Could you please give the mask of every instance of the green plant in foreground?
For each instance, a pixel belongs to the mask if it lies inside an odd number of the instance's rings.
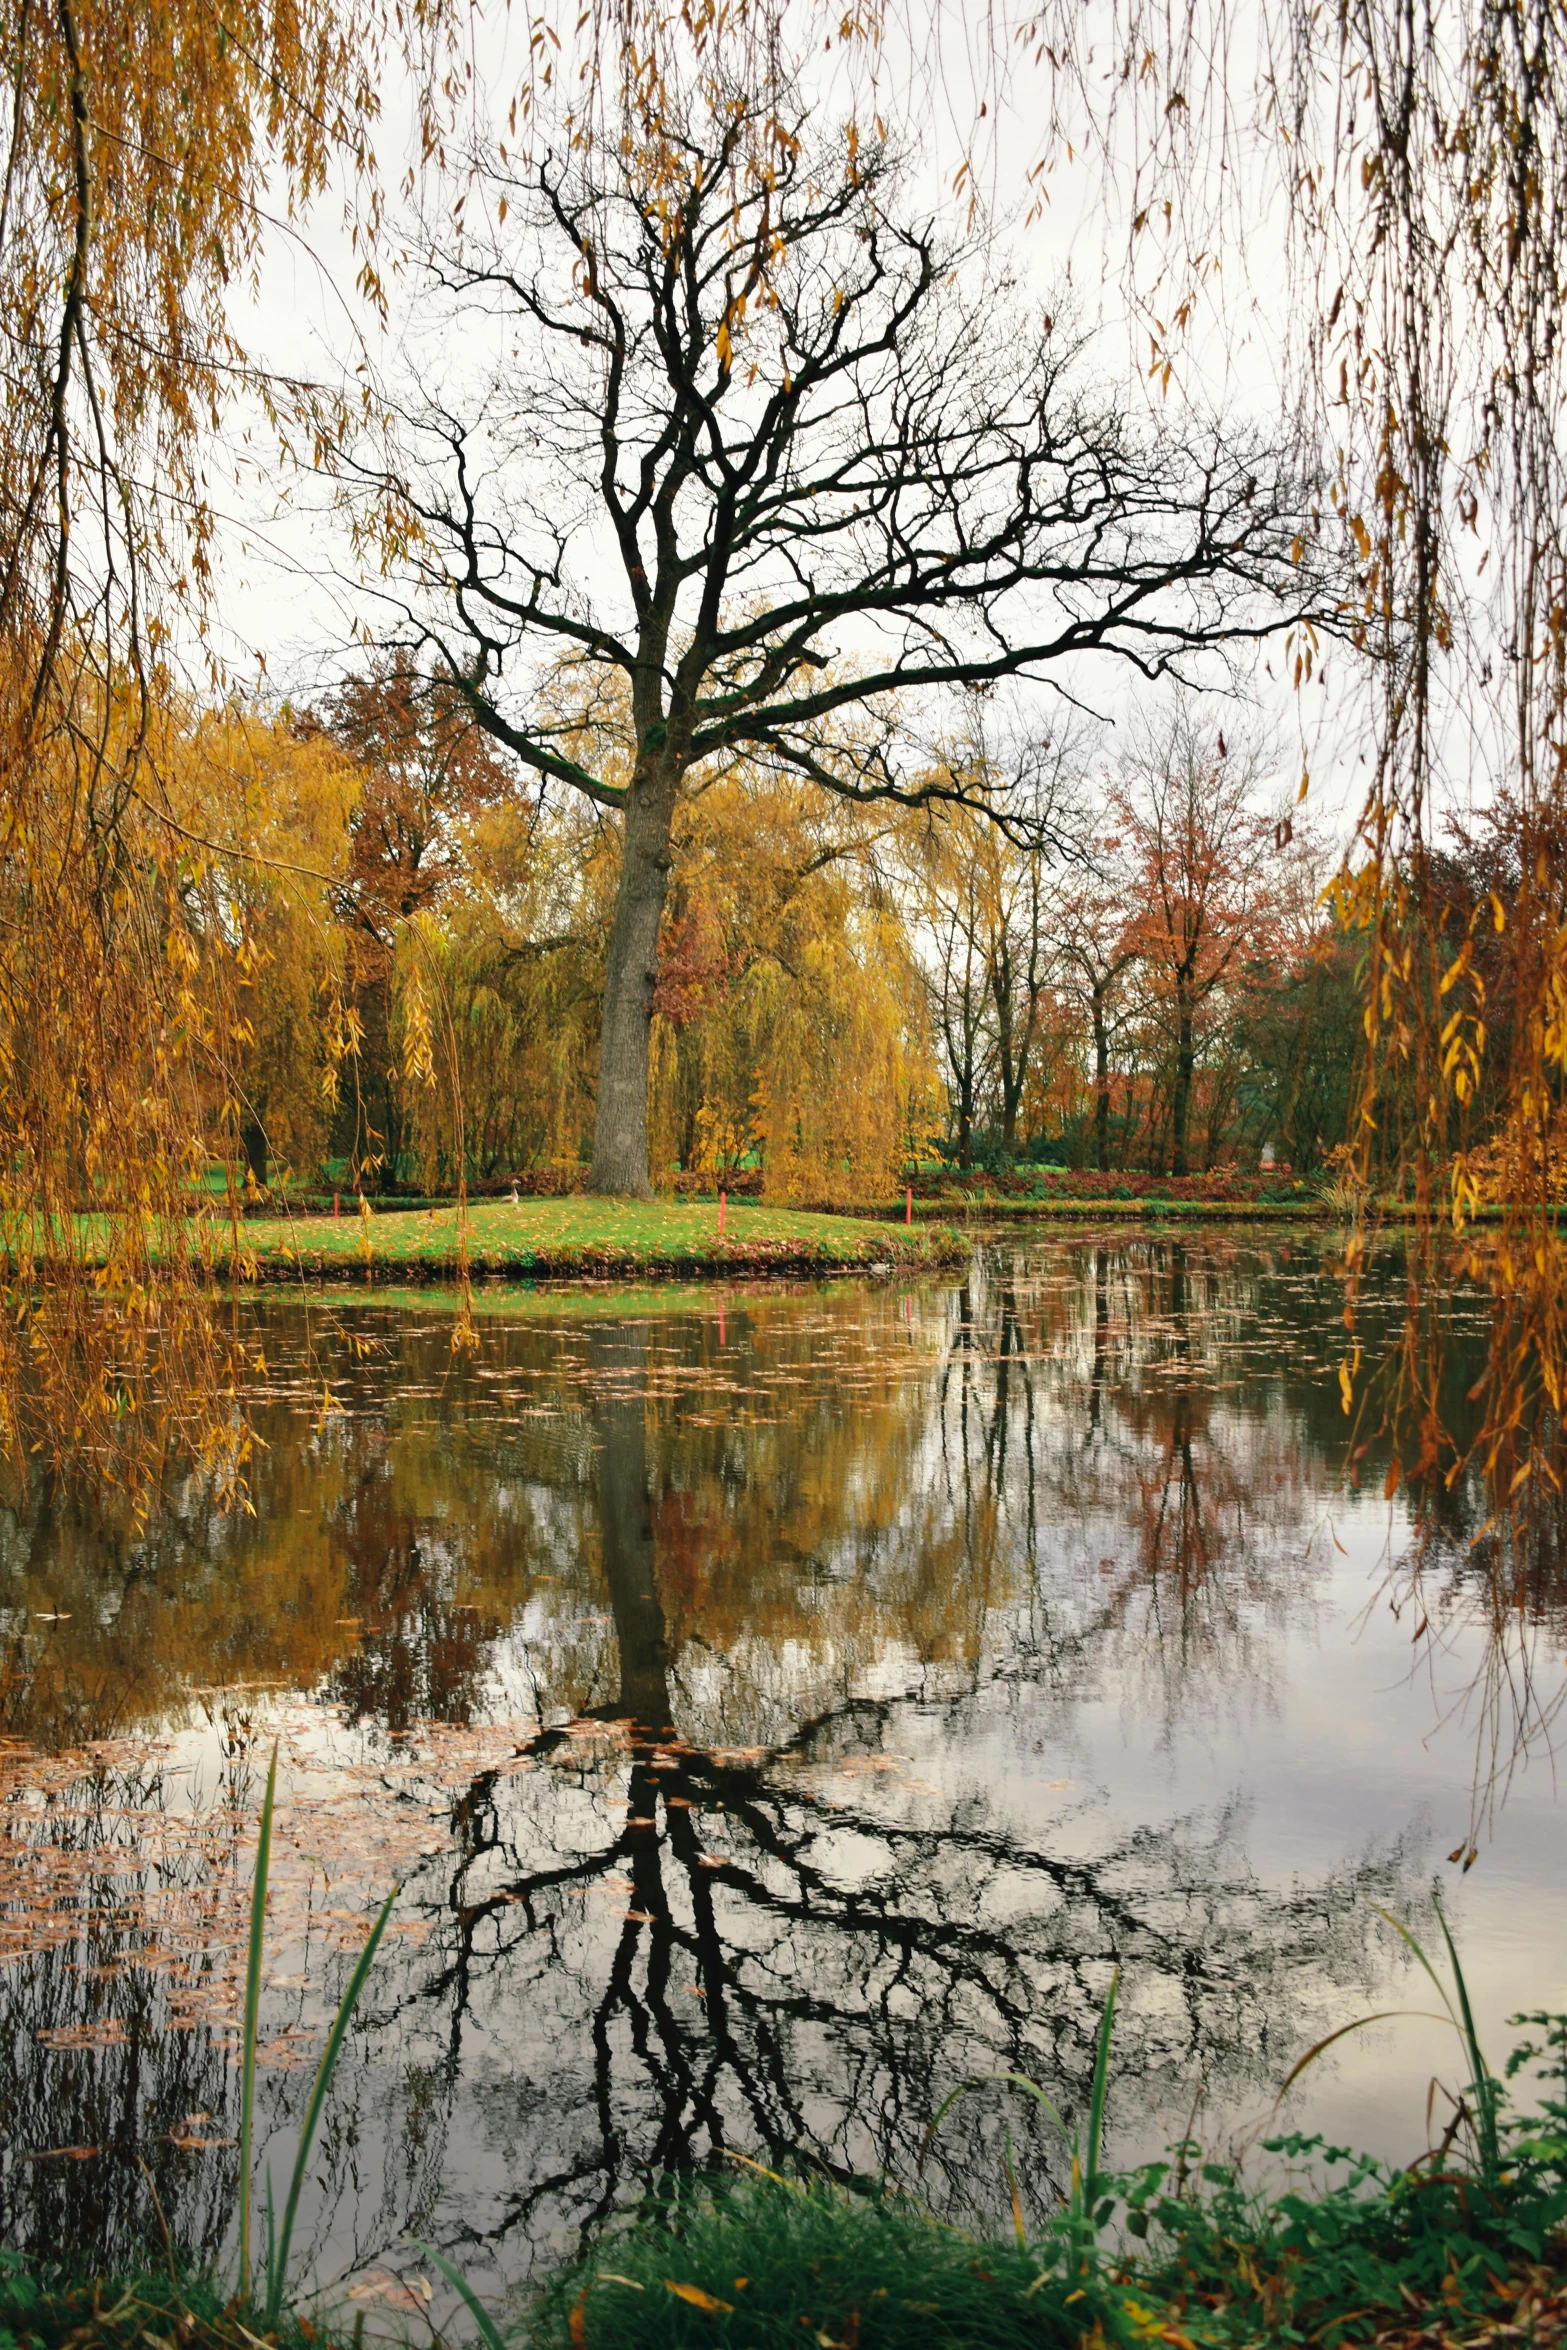
[[[265,1899],[276,1788],[277,1750],[274,1744],[268,1775],[259,1830],[257,1855],[253,1873],[242,2046],[241,2124],[240,2129],[240,2296],[248,2297],[250,2289],[251,2199],[255,2073],[265,1921]]]
[[[256,2350],[261,2312],[214,2277],[138,2271],[106,2279],[65,2263],[40,2263],[13,2251],[0,2251],[0,2345],[9,2350],[162,2350]],[[285,2310],[269,2333],[278,2350],[331,2350],[350,2341],[347,2329],[339,2335]]]
[[[339,2004],[313,2082],[302,2123],[280,2229],[275,2222],[270,2173],[266,2177],[267,2231],[266,2288],[263,2315],[268,2329],[276,2328],[282,2313],[293,2234],[309,2160],[340,2051],[401,1886],[389,1893],[374,1923]],[[251,2188],[255,2072],[266,1905],[276,1787],[277,1749],[274,1743],[264,1797],[253,1878],[242,2050],[240,2169],[240,2294],[250,2296]]]
[[[1500,2123],[1503,2087],[1489,2069],[1480,2046],[1466,1980],[1439,1895],[1433,1892],[1433,1903],[1452,1971],[1453,1991],[1451,1996],[1413,1932],[1389,1912],[1373,1905],[1374,1911],[1402,1938],[1443,2002],[1440,2017],[1428,2011],[1390,2010],[1359,2017],[1321,2038],[1297,2061],[1281,2088],[1276,2104],[1330,2046],[1351,2034],[1381,2021],[1418,2020],[1446,2021],[1458,2035],[1469,2067],[1469,2079],[1456,2104],[1451,2134],[1466,2128],[1474,2145],[1479,2178],[1492,2188],[1500,2181],[1502,2158]]]
[[[1070,2158],[1070,2179],[1065,2213],[1053,2224],[1067,2238],[1076,2272],[1085,2276],[1093,2270],[1098,2235],[1113,2211],[1113,2199],[1105,2195],[1106,2180],[1101,2165],[1105,2108],[1108,2094],[1111,2045],[1120,1980],[1119,1967],[1112,1974],[1098,2028],[1090,2085],[1086,2136],[1071,2131],[1053,2100],[1029,2077],[1014,2073],[986,2074],[964,2081],[945,2098],[926,2129],[926,2148],[949,2110],[962,2097],[986,2083],[1004,2083],[1018,2088],[1039,2104],[1067,2142]],[[1022,2242],[1025,2228],[1007,2138],[1006,2165],[1017,2235]]]

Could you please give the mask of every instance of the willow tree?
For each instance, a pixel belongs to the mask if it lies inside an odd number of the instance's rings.
[[[199,1456],[232,1471],[236,1439],[219,1336],[206,1304],[187,1214],[206,1169],[214,1112],[239,1120],[233,989],[214,981],[203,836],[163,755],[178,740],[175,644],[205,669],[199,632],[213,563],[206,446],[241,360],[227,323],[232,290],[258,256],[263,200],[308,202],[339,155],[364,161],[373,100],[363,27],[333,0],[247,0],[221,12],[193,0],[142,9],[111,0],[0,0],[0,1062],[0,1261],[8,1287],[0,1323],[0,1450],[14,1468],[39,1455],[144,1485],[147,1462],[175,1423]]]
[[[948,234],[921,214],[892,146],[828,124],[774,52],[763,96],[729,73],[718,41],[680,82],[630,87],[619,137],[538,131],[528,160],[497,143],[476,155],[457,225],[428,239],[445,376],[437,398],[405,406],[402,462],[385,487],[401,515],[409,643],[465,696],[478,722],[538,777],[618,813],[622,872],[608,945],[592,1183],[602,1193],[646,1194],[649,1036],[679,802],[693,779],[744,753],[849,799],[911,802],[968,796],[899,744],[951,694],[1109,654],[1152,672],[1277,624],[1276,592],[1292,592],[1290,490],[1282,465],[1213,431],[1156,432],[1090,379],[1084,343],[1005,274],[984,244]],[[586,711],[629,705],[631,741],[623,780],[585,761],[541,686],[567,665]],[[460,357],[488,345],[494,366],[459,376]],[[766,11],[781,44],[791,11]]]

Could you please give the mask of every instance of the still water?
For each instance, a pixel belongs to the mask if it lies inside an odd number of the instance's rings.
[[[486,1293],[475,1354],[453,1356],[451,1305],[438,1297],[250,1302],[251,1513],[219,1514],[198,1483],[173,1481],[145,1529],[118,1526],[41,1487],[0,1522],[0,2225],[8,2240],[124,2258],[158,2253],[161,2211],[190,2258],[222,2251],[235,2206],[237,1971],[259,1787],[275,1737],[283,1759],[260,2102],[280,2175],[334,1997],[384,1891],[403,1887],[336,2090],[307,2213],[316,2275],[408,2308],[409,2238],[434,2241],[498,2296],[669,2166],[734,2152],[914,2177],[932,2112],[965,2076],[1016,2070],[1075,2107],[1112,1968],[1123,1970],[1109,2153],[1132,2161],[1190,2134],[1221,2150],[1268,2135],[1276,2089],[1311,2042],[1369,2008],[1427,2007],[1383,1910],[1431,1933],[1434,1883],[1454,1918],[1495,2062],[1512,2010],[1567,2003],[1567,1857],[1547,1719],[1562,1669],[1567,1588],[1539,1570],[1501,1604],[1462,1488],[1419,1566],[1375,1442],[1354,1466],[1338,1392],[1342,1291],[1316,1242],[1229,1233],[995,1245],[960,1279],[741,1290]],[[1289,2100],[1289,2121],[1394,2156],[1424,2144],[1427,2081],[1458,2066],[1436,2026],[1400,2022],[1342,2041]],[[931,2201],[971,2220],[1004,2210],[1003,2125],[1040,2209],[1062,2162],[1033,2102],[991,2090],[958,2103],[923,2159]]]

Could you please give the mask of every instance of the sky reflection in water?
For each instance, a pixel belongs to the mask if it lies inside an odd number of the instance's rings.
[[[1110,2152],[1131,2160],[1195,2129],[1214,2145],[1259,2122],[1298,2053],[1365,2006],[1420,2005],[1377,1905],[1420,1924],[1444,1879],[1495,2059],[1513,2008],[1566,2003],[1567,1864],[1546,1739],[1522,1757],[1462,1879],[1445,1856],[1469,1841],[1476,1783],[1508,1759],[1519,1666],[1547,1700],[1562,1656],[1562,1592],[1538,1557],[1500,1649],[1460,1492],[1415,1592],[1374,1446],[1345,1487],[1338,1286],[1315,1244],[1227,1235],[993,1249],[965,1285],[483,1299],[478,1357],[453,1361],[442,1302],[247,1305],[256,1351],[254,1517],[219,1518],[187,1483],[141,1537],[43,1489],[0,1524],[5,1730],[60,1763],[5,1762],[0,2192],[12,2241],[155,2253],[149,2173],[182,2248],[216,2253],[233,2210],[233,1990],[257,1778],[275,1731],[288,1761],[263,2098],[280,2169],[328,2004],[375,1897],[400,1875],[406,1888],[336,2095],[311,2218],[323,2278],[399,2263],[405,2236],[428,2235],[494,2290],[636,2192],[651,2171],[727,2148],[768,2159],[803,2147],[834,2168],[914,2170],[929,2114],[964,2075],[1013,2068],[1075,2104],[1111,1966],[1124,1968]],[[1290,2107],[1292,2119],[1395,2155],[1419,2143],[1428,2073],[1455,2067],[1434,2028],[1407,2024],[1349,2041]],[[1031,2103],[983,2096],[954,2109],[925,2166],[932,2198],[971,2217],[1003,2210],[1002,2118],[1038,2206],[1061,2162]]]

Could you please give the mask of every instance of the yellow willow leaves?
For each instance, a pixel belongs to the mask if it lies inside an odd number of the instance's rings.
[[[207,859],[212,836],[170,804],[159,734],[189,738],[164,668],[174,613],[198,622],[209,581],[212,518],[204,497],[202,437],[216,422],[239,358],[228,328],[228,287],[257,254],[261,195],[305,202],[344,148],[361,164],[375,99],[360,23],[327,0],[247,0],[221,14],[193,0],[144,9],[106,0],[0,0],[0,73],[9,92],[0,252],[0,929],[0,1264],[8,1288],[0,1328],[0,1430],[12,1474],[37,1457],[131,1486],[139,1507],[170,1441],[233,1493],[248,1449],[231,1407],[230,1344],[207,1307],[205,1191],[210,1125],[237,1096],[229,1052],[249,1050],[256,1032],[234,992],[258,967],[214,909]]]
[[[650,1100],[650,1134],[655,1172],[667,1181],[675,1163],[717,1173],[757,1154],[767,1197],[783,1201],[885,1199],[895,1187],[914,1131],[930,1125],[933,1083],[922,987],[905,922],[879,885],[876,850],[885,822],[855,808],[825,803],[809,786],[741,767],[695,796],[679,817],[678,879],[661,940]]]
[[[33,736],[24,774],[37,799],[26,850],[0,865],[0,1071],[0,1124],[8,1144],[0,1177],[0,1244],[9,1260],[9,1312],[0,1325],[0,1432],[14,1469],[37,1455],[144,1494],[171,1442],[239,1498],[249,1443],[232,1409],[232,1343],[211,1310],[206,1276],[213,1256],[232,1252],[243,1132],[261,1113],[308,1158],[325,1132],[321,1098],[328,1060],[317,1015],[335,974],[327,882],[301,870],[302,854],[325,852],[349,802],[342,761],[283,722],[264,723],[234,710],[197,717],[169,705],[148,714],[130,690],[97,700],[78,692],[77,721],[92,722],[99,753],[84,767],[74,729]],[[106,839],[97,823],[106,776],[137,778]]]
[[[1347,1416],[1352,1412],[1354,1399],[1354,1381],[1361,1364],[1361,1350],[1358,1344],[1340,1362],[1337,1375],[1343,1413]]]
[[[436,1082],[434,1031],[422,976],[416,960],[409,968],[403,981],[400,1002],[403,1025],[402,1065],[404,1077],[409,1081],[433,1088]]]

